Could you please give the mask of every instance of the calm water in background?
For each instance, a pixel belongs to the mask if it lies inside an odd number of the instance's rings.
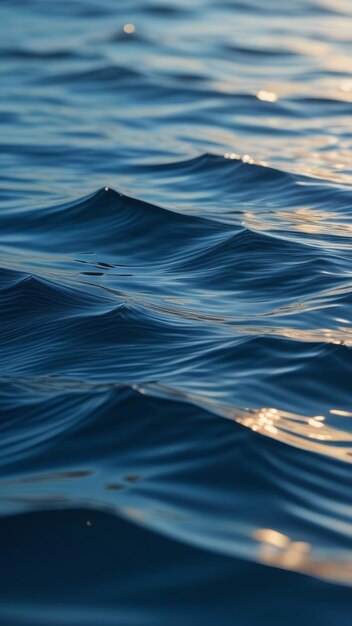
[[[352,356],[352,151],[351,0],[153,0],[1,0],[0,5],[1,160],[0,263],[0,433],[0,622],[6,626],[137,626],[290,625],[348,626],[352,609]]]

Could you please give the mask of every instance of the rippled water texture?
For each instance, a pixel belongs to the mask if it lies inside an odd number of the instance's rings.
[[[60,0],[1,0],[0,5],[1,156],[0,265],[0,472],[0,622],[6,626],[201,626],[297,626],[347,626],[351,623],[352,549],[352,310],[351,63],[352,5],[350,0],[192,0]]]

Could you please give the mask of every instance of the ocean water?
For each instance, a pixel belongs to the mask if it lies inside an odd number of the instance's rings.
[[[352,4],[350,0],[65,0],[0,0],[0,108],[0,342],[0,623],[4,626],[294,626],[346,626],[352,623],[352,576]]]

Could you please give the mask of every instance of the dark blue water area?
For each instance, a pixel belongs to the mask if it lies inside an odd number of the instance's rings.
[[[352,609],[352,277],[352,91],[351,58],[352,7],[349,0],[298,0],[294,2],[237,0],[0,0],[0,346],[0,624],[6,626],[262,626],[350,626]]]

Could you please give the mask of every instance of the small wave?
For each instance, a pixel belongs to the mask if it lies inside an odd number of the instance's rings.
[[[313,422],[322,426],[324,433],[334,433],[335,446],[340,438],[316,417],[311,419],[281,414],[272,409],[246,413],[244,419],[235,418],[240,424],[252,418],[249,430],[229,426],[211,417],[212,405],[193,400],[162,389],[149,389],[160,398],[145,396],[146,387],[133,390],[125,387],[67,383],[53,379],[19,380],[10,383],[17,391],[17,404],[7,393],[8,415],[2,444],[6,454],[2,458],[2,467],[7,466],[6,478],[2,480],[2,504],[9,512],[48,508],[61,508],[71,505],[107,510],[138,524],[178,539],[183,543],[200,546],[228,557],[247,559],[301,572],[348,585],[352,582],[344,527],[348,518],[348,497],[346,491],[349,475],[344,468],[343,447],[333,463],[310,452],[321,452],[312,439],[306,452],[284,453],[280,443],[258,439],[259,432],[270,434],[269,425],[273,423],[283,434],[287,426],[309,440],[311,431],[318,432]],[[259,511],[251,506],[254,492],[257,502],[267,502]],[[226,479],[220,488],[216,477],[220,467]],[[61,445],[66,447],[65,467],[61,470]],[[18,400],[26,411],[26,419],[19,414]],[[0,385],[2,395],[8,386],[3,379]],[[50,445],[50,462],[43,463]],[[212,471],[203,460],[212,458]],[[280,492],[279,506],[274,494]],[[144,442],[144,453],[140,446],[141,437]],[[215,444],[216,454],[210,456]],[[313,487],[316,495],[310,498]]]

